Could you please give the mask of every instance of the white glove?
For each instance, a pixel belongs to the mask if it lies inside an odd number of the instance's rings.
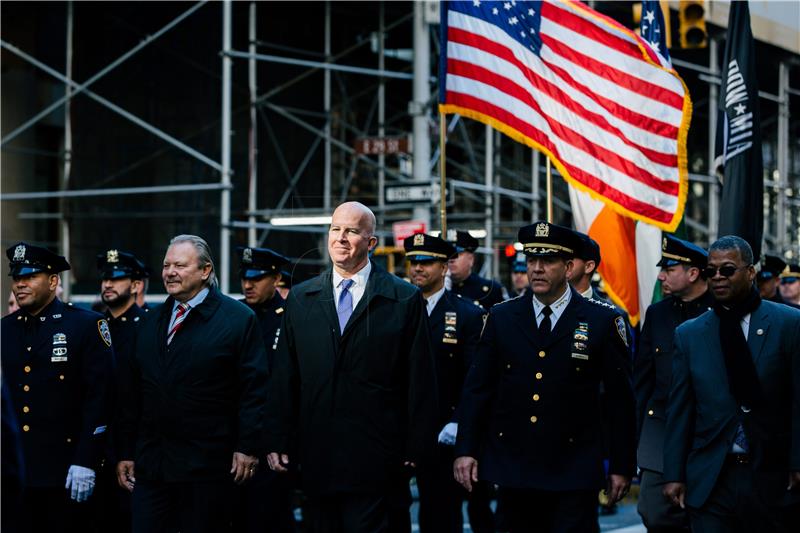
[[[86,501],[92,494],[95,484],[95,479],[96,475],[94,470],[76,465],[71,465],[69,469],[66,481],[65,488],[71,490],[71,498],[78,502]]]
[[[451,422],[446,424],[439,434],[438,437],[438,442],[445,445],[454,445],[456,441],[457,432],[458,428],[458,423]]]

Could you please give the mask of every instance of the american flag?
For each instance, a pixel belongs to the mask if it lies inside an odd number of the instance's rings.
[[[546,153],[560,172],[571,184],[606,203],[620,213],[672,232],[681,220],[687,187],[686,139],[691,113],[691,102],[684,82],[645,41],[630,30],[576,1],[494,2],[477,0],[442,2],[442,55],[440,69],[440,111],[456,113],[487,123],[516,140]]]
[[[669,51],[667,45],[665,23],[659,0],[643,0],[641,5],[642,13],[640,23],[640,31],[641,37],[645,39],[655,51],[662,55],[665,61],[661,61],[671,66]]]

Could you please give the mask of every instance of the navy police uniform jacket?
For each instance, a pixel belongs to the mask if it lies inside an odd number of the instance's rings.
[[[470,301],[482,307],[487,311],[494,305],[504,301],[504,289],[500,284],[493,280],[483,278],[472,272],[468,278],[460,282],[453,282],[451,290],[455,293]]]
[[[489,314],[462,396],[461,415],[455,455],[478,458],[479,477],[508,488],[526,488],[548,490],[592,490],[605,487],[603,425],[610,429],[609,473],[630,476],[635,472],[635,406],[630,380],[630,364],[625,325],[619,314],[605,304],[585,299],[571,288],[571,298],[545,343],[538,341],[531,292],[493,307]],[[606,413],[607,423],[600,419],[599,400],[601,382],[614,409]]]
[[[291,464],[300,464],[304,488],[312,493],[369,492],[383,490],[403,474],[403,461],[411,461],[419,465],[434,455],[437,432],[437,389],[426,314],[421,294],[416,287],[388,273],[374,263],[364,292],[341,334],[334,299],[331,270],[294,287],[287,298],[286,311],[275,357],[274,372],[270,375],[267,414],[268,452],[288,453]]]
[[[122,371],[120,399],[122,406],[118,429],[120,441],[119,457],[124,460],[134,460],[137,478],[162,482],[211,482],[229,479],[233,452],[255,455],[262,450],[263,408],[266,396],[267,361],[263,340],[256,316],[248,307],[211,288],[205,299],[190,311],[168,347],[166,339],[174,301],[171,296],[161,306],[146,313],[140,324],[133,353],[128,365]]]
[[[259,305],[251,306],[242,299],[240,301],[252,309],[256,315],[260,326],[267,352],[268,368],[271,371],[273,365],[274,353],[277,348],[277,343],[280,333],[280,328],[282,321],[284,311],[285,301],[277,291],[271,299]]]
[[[106,318],[110,330],[114,348],[115,360],[118,368],[124,367],[131,356],[133,349],[137,327],[146,315],[146,311],[139,307],[134,303],[123,314],[116,318],[113,317],[110,312],[106,312]]]
[[[110,397],[114,359],[108,325],[101,314],[63,303],[57,297],[35,317],[21,309],[12,314],[2,318],[2,371],[21,431],[22,452],[25,459],[26,484],[30,487],[64,487],[69,466],[76,465],[97,470],[100,464],[110,415]]]
[[[483,323],[483,309],[476,305],[449,291],[445,291],[437,303],[428,319],[439,393],[439,423],[441,427],[450,422],[458,422],[458,408],[465,378],[473,361]]]
[[[634,361],[634,388],[637,402],[638,464],[641,468],[658,472],[663,472],[663,446],[667,403],[672,375],[672,356],[674,333],[678,326],[686,321],[697,317],[709,310],[713,304],[713,298],[709,289],[704,294],[689,302],[683,302],[678,298],[670,296],[648,307],[636,357]]]

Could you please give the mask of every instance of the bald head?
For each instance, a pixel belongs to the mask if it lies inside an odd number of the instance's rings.
[[[376,219],[374,213],[366,206],[358,202],[346,202],[337,207],[333,214],[329,233],[328,250],[335,269],[344,277],[349,277],[357,272],[367,264],[369,251],[377,244],[377,240],[374,236],[376,225]]]

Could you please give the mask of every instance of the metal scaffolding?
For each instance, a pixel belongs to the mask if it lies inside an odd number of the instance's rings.
[[[2,202],[58,198],[60,251],[69,256],[74,235],[70,235],[68,200],[86,197],[202,191],[219,191],[219,278],[222,289],[229,293],[232,231],[245,229],[247,245],[264,244],[271,231],[319,233],[319,228],[275,226],[268,219],[295,213],[328,213],[341,200],[351,197],[351,188],[375,179],[373,204],[379,221],[381,244],[392,234],[386,230],[390,223],[409,218],[424,221],[430,229],[435,205],[385,203],[386,185],[410,182],[438,183],[435,171],[440,151],[431,145],[431,129],[435,127],[436,95],[431,56],[438,53],[438,27],[430,22],[423,2],[414,2],[411,11],[387,24],[385,4],[361,4],[374,17],[369,36],[360,34],[341,50],[334,50],[335,23],[331,2],[324,2],[322,51],[291,49],[291,56],[258,51],[266,46],[287,52],[287,47],[259,41],[258,12],[271,9],[271,3],[247,5],[247,51],[234,48],[233,2],[209,3],[203,0],[192,6],[80,84],[73,79],[73,11],[71,2],[67,11],[66,65],[63,73],[2,37],[1,48],[65,84],[65,94],[2,137],[1,148],[12,152],[11,142],[50,114],[64,106],[63,168],[58,190],[2,193]],[[136,54],[201,10],[221,10],[220,161],[94,91],[92,87]],[[448,180],[455,196],[449,217],[455,227],[486,229],[484,273],[497,277],[501,270],[496,245],[514,241],[516,228],[541,216],[544,209],[540,186],[544,171],[538,153],[504,139],[489,127],[451,116],[448,122]],[[131,187],[72,189],[71,175],[73,144],[70,103],[78,95],[86,96],[218,173],[219,181]],[[796,259],[800,254],[800,176],[792,173],[790,153],[799,140],[792,137],[791,102],[800,96],[798,88],[791,88],[792,72],[798,70],[798,58],[787,52],[776,75],[777,95],[762,91],[761,98],[777,105],[776,164],[765,183],[774,199],[774,209],[768,204],[767,250],[788,252]],[[695,209],[686,211],[686,224],[697,240],[707,243],[716,237],[719,183],[713,172],[721,32],[709,36],[708,66],[676,58],[673,62],[680,73],[690,73],[707,86],[708,96],[695,106],[706,111],[708,137],[704,168],[691,168],[690,178]],[[413,129],[411,154],[358,154],[348,139],[374,136],[381,137]],[[277,103],[276,97],[321,72],[321,107],[297,108]],[[302,147],[303,156],[294,162],[287,161],[282,152],[291,139],[275,133],[273,122],[279,119],[313,135],[313,141]],[[243,142],[232,130],[233,117],[247,110],[247,172],[234,177],[232,141]],[[257,75],[262,65],[285,65],[303,70],[286,81],[273,80],[260,95]],[[407,108],[393,107],[386,97],[388,82],[409,83]],[[247,63],[247,100],[238,101],[233,91],[233,66]],[[570,209],[564,183],[556,184],[556,220],[569,221]],[[269,148],[275,153],[275,167],[284,175],[271,174],[257,161]],[[409,50],[386,50],[386,40],[410,29],[412,34],[394,40],[409,44]],[[387,69],[387,59],[411,55],[412,61],[397,69]],[[308,198],[299,192],[301,183],[313,188],[319,182],[320,198]],[[273,206],[260,199],[262,191],[280,189],[280,194]],[[241,206],[232,206],[234,186],[247,192]],[[322,151],[322,177],[308,171]],[[353,58],[371,44],[374,54],[369,61]],[[355,77],[360,80],[352,92],[343,80]],[[702,127],[696,115],[694,127]]]

